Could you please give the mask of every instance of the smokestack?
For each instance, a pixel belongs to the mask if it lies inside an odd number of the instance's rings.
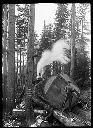
[[[69,45],[67,44],[67,40],[63,40],[61,39],[59,40],[55,43],[53,45],[51,50],[45,50],[42,54],[41,58],[38,63],[37,66],[37,78],[40,77],[40,74],[42,78],[42,76],[45,71],[45,66],[49,65],[54,61],[59,61],[62,65],[63,63],[63,65],[68,63],[70,60],[69,59],[65,54],[65,48],[68,49],[69,49]]]

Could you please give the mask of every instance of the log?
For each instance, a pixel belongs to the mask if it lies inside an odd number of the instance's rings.
[[[80,92],[78,87],[76,86],[75,82],[72,81],[74,80],[72,80],[65,74],[61,75],[53,76],[50,77],[46,80],[41,81],[39,84],[35,85],[34,90],[34,97],[40,101],[41,100],[44,104],[44,102],[54,108],[59,109],[59,110],[64,108],[65,105],[67,109],[69,106],[69,102],[66,100],[69,100],[69,98],[67,99],[68,92],[69,88],[74,92],[75,92],[75,96],[73,92],[72,96],[73,94],[73,98],[71,102],[71,106],[72,106],[76,103],[74,102],[77,102],[78,96],[77,92],[78,93]]]
[[[91,126],[91,122],[85,120],[78,116],[73,113],[66,114],[66,113],[58,111],[59,110],[56,110],[53,112],[53,116],[57,119],[63,124],[66,126]]]

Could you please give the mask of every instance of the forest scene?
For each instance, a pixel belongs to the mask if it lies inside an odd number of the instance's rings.
[[[2,126],[5,127],[56,127],[87,126],[91,126],[91,52],[89,46],[91,46],[91,3],[45,3],[41,12],[43,13],[37,12],[37,7],[41,10],[40,3],[35,4],[2,4],[2,104],[3,108],[2,115]],[[47,17],[48,11],[44,7],[45,5],[47,9],[49,5],[54,5],[56,6],[55,13],[54,22],[47,22]],[[42,22],[37,17],[41,16]],[[54,8],[51,6],[50,12]],[[39,32],[41,28],[41,32],[39,35]]]

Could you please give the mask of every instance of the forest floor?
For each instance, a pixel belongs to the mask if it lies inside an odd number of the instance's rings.
[[[71,126],[91,126],[91,103],[88,101],[91,101],[91,93],[88,89],[88,91],[82,91],[80,99],[81,98],[84,102],[84,100],[88,102],[89,103],[85,104],[82,108],[79,108],[78,106],[74,108],[74,110],[70,112],[65,112],[64,110],[64,112],[56,110],[53,110],[53,120],[51,124],[49,121],[51,119],[47,120],[44,117],[45,110],[34,110],[38,112],[35,112],[36,118],[36,122],[30,127],[41,127],[45,126],[43,127],[59,126],[68,126],[66,127]],[[25,117],[24,102],[20,104],[20,108],[13,109],[13,113],[12,116],[9,115],[5,115],[3,119],[3,126],[6,127],[26,127]]]

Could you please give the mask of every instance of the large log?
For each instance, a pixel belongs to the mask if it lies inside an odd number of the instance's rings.
[[[44,91],[46,99],[50,102],[50,104],[59,109],[62,109],[62,105],[63,105],[66,99],[67,95],[66,88],[65,88],[67,84],[62,77],[58,76],[53,76],[50,78],[49,79],[45,85],[45,87],[46,89],[43,89],[46,90],[47,88],[47,90],[48,91]]]
[[[71,96],[72,100],[71,101],[71,105],[73,105],[76,101],[78,97],[78,95],[76,94],[80,93],[80,90],[79,89],[73,80],[72,80],[65,74],[62,75],[52,76],[47,79],[49,80],[44,80],[39,83],[40,84],[35,85],[34,90],[34,97],[37,99],[42,100],[43,98],[43,102],[45,100],[47,105],[47,103],[54,108],[56,108],[62,110],[64,107],[64,105],[67,109],[69,106],[69,101],[68,103],[69,97],[68,95],[69,89],[73,92],[71,92]],[[66,107],[65,105],[66,103]]]

